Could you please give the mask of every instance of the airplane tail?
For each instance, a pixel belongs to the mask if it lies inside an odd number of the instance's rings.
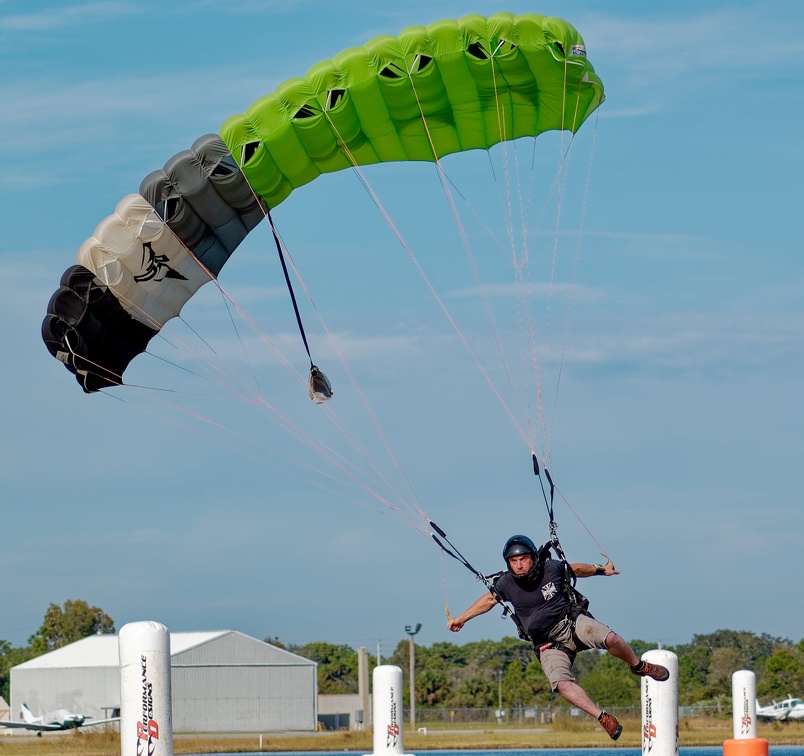
[[[21,715],[23,719],[26,723],[32,724],[37,722],[37,719],[32,713],[28,707],[24,702],[21,706]]]

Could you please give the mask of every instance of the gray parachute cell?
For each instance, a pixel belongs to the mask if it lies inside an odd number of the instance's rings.
[[[246,236],[265,216],[266,208],[250,188],[226,146],[218,135],[208,134],[196,140],[190,149],[173,156],[162,169],[150,173],[140,184],[140,193],[155,209],[157,214],[169,227],[178,238],[213,275],[217,276],[229,257]]]

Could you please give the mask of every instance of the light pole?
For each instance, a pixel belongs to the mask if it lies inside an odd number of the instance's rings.
[[[414,630],[411,625],[405,626],[405,631],[409,636],[410,675],[410,718],[411,730],[415,729],[415,656],[414,635],[418,633],[421,628],[421,624],[417,623]]]
[[[502,700],[502,689],[503,671],[504,670],[500,669],[495,671],[495,675],[498,681],[498,707],[496,715],[497,720],[498,724],[502,724],[504,714]]]

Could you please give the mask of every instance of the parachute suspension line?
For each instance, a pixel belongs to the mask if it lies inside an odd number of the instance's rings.
[[[278,424],[304,444],[320,455],[350,479],[357,487],[362,489],[394,512],[400,519],[421,530],[421,526],[416,526],[402,515],[396,503],[376,490],[373,486],[362,479],[361,474],[352,464],[328,446],[307,432],[298,424],[282,413],[262,396],[258,396],[249,401],[256,404],[259,409],[269,411]],[[206,421],[219,427],[224,427],[212,421]],[[326,473],[319,471],[322,476]],[[203,416],[193,415],[199,418]]]
[[[340,470],[376,499],[398,514],[398,507],[389,499],[378,492],[370,485],[361,479],[356,472],[348,471],[347,466],[355,467],[340,455],[309,434],[270,404],[259,391],[255,392],[234,375],[226,372],[188,345],[194,352],[233,382],[241,387],[242,391],[229,387],[240,399],[257,405],[270,411],[279,425]],[[237,303],[214,276],[209,274],[221,292],[224,298],[250,326],[254,331],[271,349],[288,370],[303,384],[304,379],[251,318]],[[369,455],[365,452],[351,435],[344,431],[343,423],[335,426],[355,445],[358,451],[373,467],[381,482],[393,490],[393,486],[388,483],[377,464],[372,462]],[[417,507],[414,512],[417,520],[426,520],[424,513]],[[333,412],[330,417],[333,421],[338,420]],[[275,238],[279,235],[274,228]],[[400,501],[404,502],[404,497],[399,497]],[[202,268],[207,269],[198,261]]]
[[[233,393],[238,398],[250,401],[261,398],[260,392],[249,386],[248,382],[228,367],[217,364],[193,346],[172,332],[171,337],[195,354],[197,358],[207,365],[208,372],[215,372],[240,389],[234,388],[226,383],[214,381],[218,385]],[[267,336],[257,326],[224,288],[217,279],[213,279],[225,302],[231,305],[243,319],[254,331],[263,343],[267,345],[280,362],[300,383],[304,384],[304,379],[301,375]],[[159,332],[164,338],[164,328]]]
[[[491,154],[490,150],[486,150],[486,154],[488,158],[489,167],[491,172],[493,181],[496,183],[497,179],[494,164],[491,158]]]
[[[451,616],[449,608],[448,588],[447,581],[445,553],[441,548],[439,551],[444,592],[444,599],[445,603],[444,608],[446,616],[447,622],[451,621]]]
[[[335,338],[317,307],[298,270],[291,256],[288,253],[288,259],[304,289],[321,325],[324,329],[328,339],[359,397],[366,413],[394,466],[404,481],[410,494],[413,498],[413,509],[417,517],[425,521],[427,517],[421,506],[420,500],[409,478],[404,470],[373,409],[351,370]],[[331,421],[352,444],[383,480],[389,488],[394,489],[382,472],[382,465],[354,435],[331,408],[329,404],[325,409]]]
[[[263,456],[258,456],[212,436],[200,432],[191,427],[166,417],[164,413],[148,412],[153,415],[191,433],[251,460],[303,482],[308,483],[324,491],[381,515],[388,516],[388,507],[380,508],[370,505],[363,501],[315,480],[309,476],[305,476],[289,469],[287,465],[272,464]],[[256,446],[272,455],[278,456],[299,467],[328,479],[334,483],[344,484],[329,473],[303,462],[280,450],[255,441],[232,429],[215,422],[176,403],[163,400],[161,401],[176,410],[215,427]],[[405,518],[391,507],[394,517],[403,524],[409,526],[425,535],[430,535],[422,525]]]
[[[553,237],[553,260],[548,289],[545,321],[544,342],[540,361],[535,330],[535,323],[531,320],[529,308],[527,325],[531,359],[536,384],[538,412],[542,431],[543,451],[545,459],[549,460],[551,442],[544,409],[542,382],[538,364],[546,364],[550,314],[552,300],[560,218],[563,199],[563,182],[564,170],[563,147],[565,127],[565,116],[567,97],[567,62],[565,57],[563,72],[560,140],[559,141],[559,168],[555,183],[556,189],[557,204],[555,230]],[[531,280],[528,273],[527,281],[529,285]],[[534,157],[535,155],[535,139],[534,141]]]
[[[590,530],[582,519],[571,505],[560,489],[556,488],[556,490],[561,498],[572,513],[596,545],[600,552],[608,561],[612,561],[608,554],[604,550],[600,543]]]
[[[242,353],[251,374],[257,393],[262,396],[262,392],[253,365],[246,348],[236,322],[233,316],[229,302],[223,294],[221,289],[219,289],[225,307],[234,331],[238,339]]]
[[[125,403],[129,403],[121,397],[116,395],[109,392],[105,389],[99,389],[98,393],[101,393],[106,396],[120,402]],[[129,384],[124,384],[127,385]]]
[[[404,481],[414,501],[413,507],[417,516],[424,521],[428,518],[421,507],[419,498],[409,478],[403,468],[364,393],[359,385],[335,339],[325,322],[302,278],[292,258],[288,252],[287,256],[328,338],[358,395],[367,414],[391,460]],[[392,489],[393,487],[382,473],[382,466],[358,440],[330,407],[324,408],[332,421],[388,486]],[[280,240],[271,220],[274,237],[278,245]],[[283,260],[283,269],[287,280],[287,269]],[[270,221],[270,211],[268,217]]]
[[[217,352],[208,341],[207,341],[191,326],[189,322],[185,320],[183,316],[180,314],[176,317],[188,328],[211,352],[217,356]]]
[[[472,247],[456,206],[449,182],[444,171],[431,134],[411,72],[407,73],[430,146],[438,176],[448,204],[449,209],[457,228],[472,271],[479,288],[486,313],[515,401],[518,399],[510,366],[494,315],[472,251]],[[399,234],[395,231],[400,241],[433,295],[472,357],[484,377],[525,443],[530,449],[531,443],[528,435],[513,414],[486,370],[482,365],[421,268],[418,262]]]
[[[66,333],[64,336],[64,341],[73,356],[81,359],[85,363],[90,366],[96,368],[106,375],[108,380],[114,379],[116,381],[116,385],[125,385],[121,375],[76,353],[70,343]]]
[[[204,361],[212,370],[216,371],[235,386],[207,378],[233,394],[235,398],[255,405],[262,410],[268,410],[278,424],[304,444],[316,451],[351,480],[358,490],[363,490],[390,509],[396,518],[426,535],[428,530],[421,523],[427,520],[421,512],[416,512],[416,518],[412,519],[393,501],[380,493],[369,483],[361,479],[359,471],[353,472],[348,467],[357,468],[319,440],[306,433],[303,428],[278,411],[258,392],[237,377],[236,373],[224,369],[199,352],[195,347],[181,339],[177,334],[171,333],[171,337]],[[302,382],[303,378],[226,290],[204,264],[179,240],[186,251],[215,283],[224,298],[272,350],[284,366]],[[202,396],[206,395],[183,391],[143,386],[135,384],[123,384],[121,378],[99,365],[95,365],[99,369],[120,379],[120,384],[143,391],[152,400],[156,399],[154,392]],[[136,304],[118,296],[119,300],[128,304],[131,310],[141,312],[143,322],[149,322],[154,325],[165,342],[176,348],[165,334],[164,324],[156,322],[154,318],[146,314]],[[214,421],[179,405],[171,403],[174,407],[196,419],[223,430],[228,429]],[[336,491],[332,492],[343,498],[349,498],[366,507],[364,503]],[[149,352],[152,356],[169,363],[158,355]],[[333,477],[317,469],[318,474]],[[247,453],[224,444],[243,454]],[[195,373],[199,377],[205,377]]]
[[[520,217],[522,254],[517,255],[518,245],[514,237],[508,159],[504,163],[506,178],[506,190],[508,199],[509,229],[516,289],[519,327],[520,355],[522,366],[522,375],[528,375],[526,355],[530,355],[530,368],[533,376],[536,393],[536,411],[541,435],[545,448],[549,448],[549,435],[543,398],[542,372],[538,355],[535,320],[533,316],[532,291],[534,286],[530,271],[530,249],[528,229],[533,188],[533,179],[536,143],[534,138],[531,159],[531,167],[528,184],[527,201],[522,200],[522,182],[519,169],[518,152],[514,144],[514,165],[517,178],[516,182]],[[523,383],[528,426],[531,430],[532,443],[531,452],[535,448],[536,434],[531,417],[530,382],[526,380]],[[492,65],[495,98],[497,98],[497,69]],[[541,220],[547,207],[545,202],[537,227],[541,225]],[[560,162],[556,180],[560,179],[562,167]],[[504,149],[503,154],[507,157],[508,151]],[[562,120],[562,139],[564,124]],[[563,95],[566,99],[566,90]]]
[[[527,318],[530,323],[530,309],[528,305],[527,288],[522,283],[522,266],[519,260],[518,245],[515,238],[511,192],[511,186],[505,114],[505,104],[501,100],[497,82],[498,69],[496,65],[495,54],[500,48],[500,44],[491,55],[492,80],[494,89],[495,106],[501,143],[502,162],[506,202],[505,223],[508,234],[515,281],[517,311],[520,337],[520,361],[524,363],[522,335],[523,309]],[[502,348],[501,355],[517,406],[529,433],[529,449],[534,450],[536,438],[532,420],[529,387],[529,380],[517,381],[506,352]],[[522,230],[523,259],[527,260],[527,219],[523,209],[521,188],[517,182],[520,220]],[[513,150],[518,182],[519,176],[516,145]],[[537,365],[535,372],[537,385],[540,384]],[[524,370],[521,375],[527,375]]]
[[[569,336],[569,332],[572,319],[575,291],[587,208],[592,167],[596,144],[599,113],[599,108],[595,118],[590,156],[587,170],[578,235],[573,264],[572,275],[564,333],[559,361],[551,419],[550,434],[551,435],[557,412],[559,389],[563,372],[563,368]]]
[[[396,485],[385,472],[382,463],[370,452],[368,448],[357,439],[349,428],[330,407],[326,407],[325,411],[331,421],[346,439],[350,441],[361,456],[373,469],[380,480],[417,519],[426,522],[427,516],[422,508],[420,500],[409,478],[403,468],[362,391],[350,371],[342,355],[338,352],[339,357],[348,373],[369,417],[397,471],[406,485],[409,494],[412,498],[411,502],[396,489]]]
[[[303,382],[303,379],[281,352],[248,316],[227,291],[222,286],[217,278],[201,260],[183,242],[163,220],[162,222],[165,230],[172,234],[187,253],[197,264],[217,287],[223,296],[237,311],[240,315],[252,328],[286,368],[297,376],[297,379]],[[248,393],[252,393],[245,382],[232,372],[225,370],[175,334],[173,337],[216,371],[243,389]],[[134,302],[118,294],[118,300],[122,303],[128,304],[132,311],[136,311],[142,315],[142,321],[159,331],[160,335],[164,338],[165,323],[161,323],[144,311]],[[172,393],[186,393],[180,391],[176,391]],[[222,382],[220,387],[227,387]],[[147,352],[152,356],[157,356],[152,353]]]
[[[157,354],[150,352],[146,352],[150,356],[157,360],[183,371],[200,379],[219,386],[221,385],[209,377],[170,360]],[[175,349],[177,348],[173,343],[163,336],[161,331],[159,335],[164,342]],[[197,393],[183,391],[184,394],[199,396],[211,396]]]
[[[341,144],[342,149],[352,163],[353,171],[399,243],[406,253],[428,289],[473,360],[523,440],[527,443],[527,437],[520,425],[508,407],[494,383],[458,326],[448,309],[430,281],[404,238],[381,201],[361,170],[359,165],[335,126],[330,119],[331,125]]]
[[[562,149],[560,168],[557,185],[557,209],[553,239],[554,238],[552,259],[541,360],[543,365],[547,359],[558,254],[558,248],[570,162],[579,112],[579,104],[576,97],[576,106],[570,126],[566,123],[567,64],[565,60],[564,73],[564,85],[562,89],[562,146],[564,137],[564,128],[570,128],[571,134],[566,150]],[[575,290],[578,259],[580,248],[580,238],[576,250],[568,299],[568,305],[565,319],[559,366],[549,423],[545,414],[543,414],[545,446],[544,452],[545,460],[549,461],[551,457],[551,440],[557,411],[560,380],[566,348]],[[587,182],[585,191],[583,213],[585,213],[589,181],[589,175],[587,171]]]
[[[576,97],[576,106],[570,127],[571,133],[566,151],[563,150],[564,131],[568,127],[566,119],[567,85],[567,71],[568,63],[564,61],[564,83],[562,89],[562,117],[560,170],[557,185],[557,206],[553,242],[553,250],[545,319],[544,336],[541,352],[541,364],[546,364],[547,359],[558,254],[558,247],[570,161],[579,112],[579,104]],[[551,457],[551,440],[557,407],[559,386],[557,381],[549,425],[543,407],[542,412],[545,445],[544,450],[545,460],[549,461]],[[576,280],[574,271],[570,291],[570,302],[573,298]],[[568,337],[569,321],[565,319],[564,338]],[[538,359],[534,344],[533,360],[535,365]],[[565,353],[566,341],[562,341],[562,357]],[[540,407],[541,405],[541,386],[540,388]],[[572,313],[570,308],[567,317]]]
[[[427,516],[421,507],[419,498],[411,482],[403,468],[365,395],[354,376],[333,335],[320,312],[293,259],[277,230],[266,205],[246,180],[252,194],[264,209],[264,215],[269,221],[282,264],[284,274],[293,298],[294,308],[298,316],[295,297],[290,286],[286,261],[290,264],[317,317],[359,397],[369,418],[395,467],[405,483],[414,500],[414,505],[405,505],[413,510],[417,518],[426,521]],[[328,404],[324,409],[330,421],[372,468],[385,485],[392,491],[395,487],[383,473],[382,465],[354,435]],[[324,376],[311,362],[311,370],[317,371],[319,376]],[[404,502],[406,498],[397,493],[400,500]],[[335,130],[334,124],[330,121],[330,126]],[[325,110],[324,115],[330,120]]]
[[[554,515],[554,499],[556,491],[567,506],[599,549],[601,553],[608,561],[612,561],[598,541],[563,494],[555,485],[547,468],[542,468],[549,485],[549,498],[541,476],[537,455],[533,454],[532,459],[534,474],[539,481],[549,520],[550,542],[560,559],[567,565],[569,564],[565,556],[557,535],[557,525]]]
[[[159,339],[174,349],[179,349],[166,334],[166,323],[160,323],[146,313],[132,301],[119,294],[115,294],[122,303],[128,304],[130,308],[143,316],[151,326],[157,328]],[[233,382],[239,383],[235,376],[229,374],[173,332],[170,336],[185,348],[194,353],[196,357],[207,364]],[[203,380],[208,381],[222,388],[226,388],[225,384],[207,376],[178,364],[147,349],[144,352],[153,358],[180,369]],[[201,395],[190,392],[163,388],[120,383],[129,387],[162,392],[177,393],[192,395]],[[214,350],[190,325],[180,314],[177,318],[197,336],[214,354]],[[208,367],[206,372],[210,372]],[[245,387],[241,382],[241,386]]]

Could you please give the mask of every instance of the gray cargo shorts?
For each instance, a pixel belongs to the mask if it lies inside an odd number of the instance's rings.
[[[599,649],[605,649],[605,639],[611,631],[609,627],[590,616],[581,614],[575,622],[575,631],[573,635],[571,623],[560,623],[552,632],[550,638],[553,643],[560,644],[561,648],[551,647],[540,651],[539,658],[544,672],[550,683],[552,691],[556,691],[558,683],[562,681],[575,681],[571,671],[576,652],[594,648]]]

